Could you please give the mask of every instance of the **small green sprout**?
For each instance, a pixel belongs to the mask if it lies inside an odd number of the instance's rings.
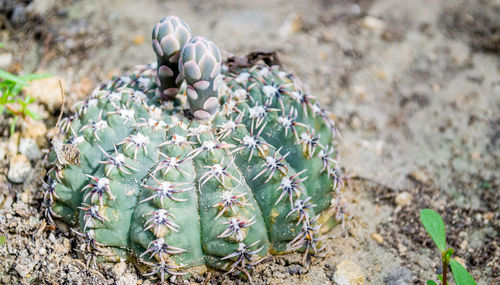
[[[36,100],[28,94],[24,94],[24,96],[19,96],[23,88],[27,86],[29,82],[38,79],[49,77],[51,75],[45,74],[28,74],[21,77],[0,69],[0,116],[5,112],[13,117],[10,127],[10,134],[14,133],[16,124],[20,116],[22,118],[28,116],[34,119],[39,119],[39,116],[35,113],[28,109],[28,106]],[[0,42],[0,48],[4,46],[4,44]]]
[[[0,245],[2,245],[6,243],[6,236],[0,236]]]
[[[34,119],[39,119],[38,115],[30,110],[28,106],[36,100],[28,94],[24,94],[24,96],[20,96],[22,89],[29,84],[29,82],[34,80],[48,77],[50,75],[42,74],[30,74],[22,76],[17,76],[6,71],[0,69],[0,116],[5,112],[13,117],[10,127],[11,134],[15,132],[15,127],[19,117],[24,118],[25,116],[29,116]]]
[[[454,249],[446,247],[446,237],[444,221],[438,213],[430,209],[425,209],[420,212],[420,219],[422,224],[440,251],[441,255],[443,270],[443,274],[438,276],[438,278],[441,282],[442,285],[448,285],[447,276],[448,264],[451,268],[453,277],[457,285],[475,285],[476,283],[473,278],[461,264],[455,260],[451,259],[451,257],[454,253]],[[438,285],[434,280],[428,280],[426,285]]]

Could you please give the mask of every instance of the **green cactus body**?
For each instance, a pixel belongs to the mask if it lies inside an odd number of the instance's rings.
[[[134,73],[118,78],[97,88],[87,100],[78,104],[76,114],[59,122],[60,137],[50,157],[54,164],[45,183],[45,196],[50,205],[47,209],[48,219],[59,218],[78,227],[77,233],[85,242],[86,248],[109,260],[131,257],[149,268],[148,275],[159,274],[162,278],[209,266],[235,273],[243,273],[250,277],[250,271],[267,253],[280,254],[295,251],[304,252],[304,258],[319,254],[323,247],[319,236],[337,223],[332,213],[338,213],[342,180],[333,143],[335,132],[333,123],[319,106],[314,98],[307,94],[297,79],[277,66],[258,65],[228,69],[220,66],[221,59],[219,49],[211,42],[199,37],[190,39],[189,27],[177,17],[166,17],[153,30],[153,46],[158,57],[158,64],[139,67]],[[180,88],[180,82],[163,76],[160,67],[166,64],[180,78],[184,78],[187,86],[174,95],[171,88]],[[176,52],[178,63],[171,57]]]

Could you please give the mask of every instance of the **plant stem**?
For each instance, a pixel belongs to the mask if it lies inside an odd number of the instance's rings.
[[[443,260],[443,279],[442,284],[444,285],[448,285],[447,280],[447,269],[448,265],[446,260],[444,258]]]

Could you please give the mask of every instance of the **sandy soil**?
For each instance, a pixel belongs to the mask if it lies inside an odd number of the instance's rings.
[[[439,273],[438,253],[418,222],[418,211],[423,208],[433,208],[442,213],[446,222],[449,242],[480,284],[498,284],[500,280],[500,65],[500,2],[496,0],[465,1],[401,0],[241,1],[160,1],[146,0],[28,1],[0,0],[0,41],[6,44],[0,51],[0,68],[19,73],[42,71],[58,75],[65,83],[65,91],[70,102],[83,97],[98,83],[139,64],[154,61],[148,38],[154,23],[166,15],[177,14],[190,24],[194,34],[207,36],[229,53],[242,54],[258,49],[277,50],[285,67],[295,72],[335,117],[342,135],[340,146],[341,160],[349,179],[345,195],[349,215],[344,232],[339,226],[328,235],[327,257],[303,266],[297,254],[270,258],[253,273],[256,284],[333,284],[336,265],[348,259],[361,268],[367,284],[420,284]],[[47,226],[40,209],[42,201],[39,185],[44,169],[40,159],[31,152],[30,170],[24,183],[13,183],[6,179],[17,152],[27,155],[21,146],[23,139],[32,138],[42,150],[48,147],[47,138],[59,112],[57,83],[53,88],[45,88],[36,109],[45,119],[18,125],[20,132],[10,137],[8,131],[9,118],[0,119],[0,234],[7,237],[7,243],[0,246],[0,283],[9,284],[148,284],[156,282],[142,277],[131,264],[102,264],[97,268],[88,268],[78,252],[78,241],[65,225]],[[213,271],[188,282],[209,284],[243,282],[244,280]],[[375,232],[383,238],[376,241],[372,236]]]

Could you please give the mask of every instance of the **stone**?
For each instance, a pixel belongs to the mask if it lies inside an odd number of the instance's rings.
[[[57,2],[56,0],[33,0],[27,7],[27,11],[35,15],[44,15],[46,14],[52,9],[56,6]]]
[[[377,31],[382,31],[385,27],[385,22],[382,20],[378,18],[371,16],[365,16],[363,20],[362,25],[365,29]]]
[[[48,146],[48,141],[46,136],[47,134],[47,128],[43,121],[29,120],[25,120],[25,121],[22,126],[23,128],[23,132],[22,130],[23,137],[35,139],[36,142],[39,148],[44,148]]]
[[[8,69],[8,68],[12,62],[13,57],[11,53],[0,53],[0,69]]]
[[[292,275],[301,273],[301,269],[302,269],[301,267],[297,265],[293,265],[288,268],[288,273]]]
[[[18,152],[18,146],[19,142],[20,134],[18,131],[10,136],[7,142],[7,153],[8,157],[12,157],[16,155]]]
[[[3,284],[9,284],[11,279],[12,278],[8,275],[4,275],[6,276],[3,276],[1,280]]]
[[[496,215],[492,212],[487,212],[489,213],[485,213],[484,218],[487,220],[492,220],[495,216]]]
[[[32,169],[30,162],[26,156],[21,154],[18,154],[11,158],[10,163],[8,174],[7,176],[8,180],[14,183],[23,183],[26,179]]]
[[[346,260],[340,262],[336,267],[336,271],[334,275],[334,281],[339,285],[360,285],[364,284],[365,280],[365,276],[360,268],[356,263]]]
[[[372,239],[376,241],[378,244],[382,244],[384,242],[384,238],[379,234],[377,233],[373,233],[370,235]]]
[[[279,279],[283,279],[285,276],[286,275],[281,272],[277,271],[276,270],[273,274],[273,276]]]
[[[62,98],[61,94],[60,83],[61,83],[63,90],[66,90],[66,83],[64,79],[56,76],[45,78],[32,81],[28,86],[24,88],[24,91],[37,101],[42,103],[46,105],[51,112],[55,111],[57,108],[61,107],[62,103]]]
[[[116,284],[120,285],[137,284],[137,275],[135,274],[127,273],[119,277]]]
[[[124,262],[120,262],[113,266],[111,270],[113,274],[114,274],[116,278],[119,278],[124,275],[124,274],[126,270],[126,264]]]
[[[2,161],[6,158],[7,154],[7,143],[3,141],[1,142],[0,143],[0,161]]]
[[[407,253],[408,249],[404,244],[400,243],[399,242],[397,246],[398,252],[402,255],[403,255]]]
[[[411,284],[413,280],[411,273],[411,272],[408,268],[404,267],[400,267],[392,270],[385,276],[384,277],[384,283],[390,285],[402,285]]]
[[[39,148],[35,139],[31,138],[21,138],[19,144],[19,152],[24,155],[30,160],[36,160],[42,158],[43,155]]]
[[[395,202],[397,205],[402,207],[407,206],[411,203],[412,199],[412,195],[409,193],[405,191],[400,193],[395,197]]]
[[[20,263],[18,263],[15,267],[15,269],[21,277],[27,277],[31,270],[25,265]]]
[[[425,172],[419,170],[413,171],[415,172],[410,173],[410,177],[416,181],[421,183],[423,184],[427,184],[430,182],[430,178],[429,177]]]

